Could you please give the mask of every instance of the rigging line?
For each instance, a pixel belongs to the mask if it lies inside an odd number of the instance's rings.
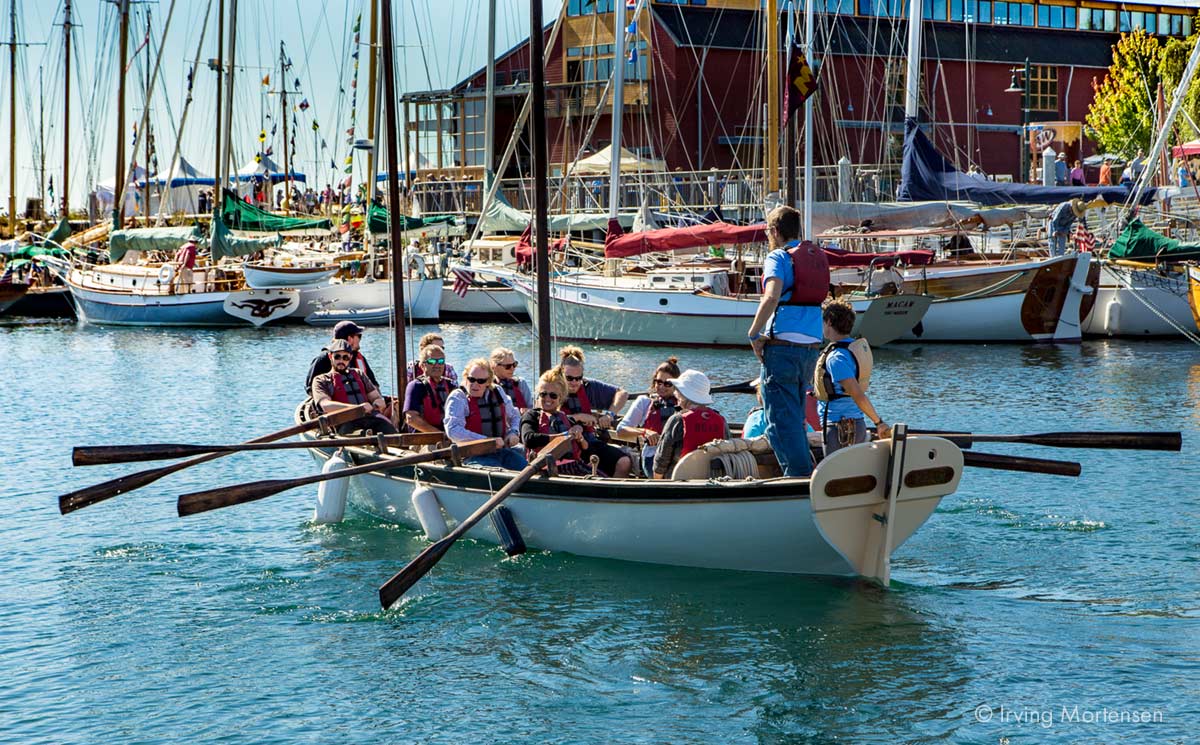
[[[434,88],[428,62],[427,56],[425,53],[425,45],[421,43],[421,58],[425,71],[427,83],[427,89],[431,90]],[[414,25],[417,25],[417,29],[420,33],[419,23],[415,0],[410,0],[410,5],[412,12]],[[422,38],[422,34],[418,33],[418,37]]]
[[[212,0],[208,0],[199,38],[191,68],[191,83],[186,90],[186,96],[175,140],[175,145],[168,169],[165,196],[166,207],[158,209],[157,225],[162,225],[170,211],[173,191],[171,184],[176,175],[176,170],[178,166],[183,135],[194,96],[193,91],[203,46],[205,40],[212,7]],[[165,199],[160,196],[160,206]]]

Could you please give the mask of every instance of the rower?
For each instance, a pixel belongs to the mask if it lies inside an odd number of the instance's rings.
[[[341,321],[334,326],[333,333],[333,340],[344,340],[349,345],[354,357],[350,366],[364,374],[377,388],[379,384],[377,378],[360,349],[364,328],[351,321]],[[321,374],[329,372],[332,368],[328,355],[328,346],[311,362],[305,385],[306,392],[310,389],[314,378]]]
[[[729,439],[729,429],[723,415],[710,407],[713,402],[710,382],[706,375],[696,370],[686,370],[679,376],[671,380],[682,411],[673,415],[666,423],[653,461],[653,479],[667,479],[678,461],[691,452],[714,440]]]
[[[445,350],[446,346],[444,339],[440,333],[427,333],[421,337],[418,343],[418,359],[409,363],[407,373],[407,380],[410,382],[424,374],[420,362],[420,353],[426,346],[435,345]],[[454,385],[458,383],[458,376],[453,366],[447,363],[444,368],[442,375]]]
[[[497,382],[522,414],[532,408],[535,404],[529,385],[526,381],[515,376],[516,369],[519,365],[512,350],[504,347],[497,347],[490,353],[490,360],[491,368]]]
[[[834,341],[821,351],[814,377],[814,388],[823,434],[824,453],[825,457],[842,448],[869,441],[863,415],[870,417],[881,440],[890,437],[890,427],[882,421],[866,393],[872,362],[870,349],[864,340],[857,341],[850,336],[855,320],[855,310],[847,303],[834,301],[826,304],[822,312],[824,337]]]
[[[465,379],[463,385],[453,390],[446,400],[445,415],[445,431],[451,440],[459,443],[494,438],[498,448],[496,452],[467,458],[466,463],[521,471],[529,465],[520,447],[519,431],[520,417],[512,401],[495,382],[488,359],[478,358],[465,365]]]
[[[589,441],[592,454],[598,456],[600,469],[606,473],[619,478],[627,477],[632,469],[632,459],[623,449],[600,441],[596,428],[606,429],[612,426],[614,418],[612,411],[620,409],[628,399],[627,392],[618,387],[584,377],[584,351],[577,346],[566,346],[560,352],[560,371],[565,379],[568,390],[567,402],[562,407],[572,420],[582,425]]]
[[[531,459],[557,435],[567,433],[573,440],[571,450],[556,463],[558,474],[584,476],[590,474],[591,470],[586,461],[590,454],[590,443],[584,435],[582,426],[571,422],[561,408],[567,396],[566,382],[556,368],[543,373],[537,385],[535,396],[537,407],[529,409],[521,418],[520,427],[521,442],[526,449],[526,457]]]
[[[642,464],[642,471],[648,478],[652,472],[652,464],[658,441],[667,420],[679,410],[678,404],[672,379],[678,377],[681,373],[677,358],[672,356],[658,366],[651,380],[648,394],[637,397],[624,415],[617,430],[618,434],[640,428],[644,431],[645,441],[641,454]]]
[[[445,403],[453,388],[453,384],[443,376],[446,367],[444,349],[437,345],[429,345],[420,350],[420,365],[425,374],[407,384],[403,408],[405,423],[411,432],[444,432],[444,413]]]
[[[311,395],[318,411],[327,414],[350,408],[359,407],[363,408],[364,416],[338,427],[338,432],[343,434],[358,430],[364,430],[376,433],[395,434],[398,429],[381,413],[388,407],[383,396],[369,378],[350,365],[355,355],[346,340],[336,340],[330,343],[328,353],[332,370],[316,376],[312,382]]]

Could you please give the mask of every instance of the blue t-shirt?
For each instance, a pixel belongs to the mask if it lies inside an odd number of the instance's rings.
[[[767,425],[765,410],[762,408],[755,408],[749,414],[744,424],[743,428],[742,437],[747,439],[759,437],[765,434]]]
[[[838,381],[857,377],[858,367],[852,353],[847,349],[839,347],[834,349],[826,358],[825,367],[833,383],[833,394],[844,395],[845,391]],[[823,422],[834,423],[844,418],[859,419],[865,418],[864,414],[851,397],[838,398],[828,402],[818,401],[818,414]],[[848,338],[841,341],[850,342],[853,338]]]
[[[791,258],[786,249],[775,249],[768,254],[763,264],[764,283],[767,278],[779,278],[782,282],[781,303],[772,317],[767,323],[765,332],[779,339],[799,343],[821,343],[823,328],[820,306],[798,306],[782,305],[783,301],[790,300],[794,277]],[[789,244],[789,248],[799,244],[794,242]]]

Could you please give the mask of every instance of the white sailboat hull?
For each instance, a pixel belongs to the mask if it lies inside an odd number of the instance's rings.
[[[467,318],[492,317],[508,319],[511,315],[520,318],[526,317],[527,310],[524,297],[509,286],[491,286],[484,288],[471,287],[467,289],[465,296],[461,297],[453,291],[453,282],[449,280],[441,288],[440,310],[443,317],[452,317],[459,316]]]
[[[1116,337],[1176,337],[1181,335],[1180,328],[1191,330],[1196,326],[1187,298],[1187,278],[1181,274],[1161,274],[1156,271],[1117,269],[1106,263],[1102,267],[1101,282],[1095,305],[1084,323],[1083,330],[1086,335]]]
[[[341,311],[352,312],[376,311],[390,307],[392,300],[392,285],[390,279],[370,282],[325,283],[313,286],[302,286],[294,288],[300,293],[300,304],[293,316],[305,319],[318,311],[327,311],[331,314]],[[406,318],[419,321],[438,320],[441,297],[441,280],[431,279],[404,280]]]

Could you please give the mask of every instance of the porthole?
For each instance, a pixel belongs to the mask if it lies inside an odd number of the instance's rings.
[[[588,294],[586,293],[581,293],[580,295],[580,299],[583,300],[587,300],[588,298]]]
[[[620,303],[625,303],[625,299],[622,295],[617,297],[617,302]]]
[[[659,301],[660,306],[664,306],[668,305],[668,299],[666,298],[660,298]]]

